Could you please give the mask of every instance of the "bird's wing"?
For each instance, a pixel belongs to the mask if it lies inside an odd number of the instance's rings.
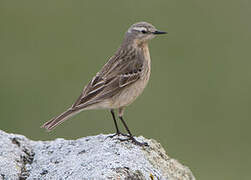
[[[92,104],[114,96],[114,95],[127,86],[132,84],[141,78],[142,74],[143,64],[144,63],[143,59],[138,58],[136,53],[128,53],[126,54],[120,53],[120,56],[116,55],[111,58],[96,75],[87,85],[77,100],[72,107],[79,107],[83,104],[89,103]]]

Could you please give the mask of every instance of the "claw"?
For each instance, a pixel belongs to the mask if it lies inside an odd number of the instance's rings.
[[[119,132],[116,133],[112,135],[107,136],[107,138],[113,138],[113,137],[122,135],[123,136],[130,137],[130,135]]]
[[[119,137],[119,140],[123,142],[124,141],[129,141],[130,140],[137,145],[142,146],[149,146],[148,143],[144,142],[140,143],[142,142],[137,141],[134,137],[130,136],[131,137],[124,139],[120,139]]]

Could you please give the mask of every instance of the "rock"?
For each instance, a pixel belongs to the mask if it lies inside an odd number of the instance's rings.
[[[107,135],[99,134],[101,135],[85,137],[75,140],[67,140],[59,138],[53,141],[32,141],[21,135],[9,134],[0,130],[0,179],[9,180],[23,179],[31,180],[50,179],[55,180],[59,179],[64,180],[104,179],[117,180],[117,179],[132,180],[196,180],[189,168],[181,164],[176,160],[169,157],[159,143],[154,140],[142,137],[138,137],[137,140],[147,142],[150,147],[140,147],[126,141],[122,142],[116,138],[107,138]]]

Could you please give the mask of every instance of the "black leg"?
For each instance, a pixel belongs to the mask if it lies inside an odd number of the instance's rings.
[[[132,135],[129,129],[124,120],[122,116],[120,117],[119,117],[123,124],[128,133],[129,133],[130,137],[132,137]]]
[[[110,111],[112,115],[116,129],[116,133],[112,135],[111,135],[107,137],[114,138],[112,137],[119,135],[117,136],[121,135],[125,136],[130,137],[129,135],[121,133],[119,130],[116,119],[115,114],[113,109],[110,110],[112,111]]]
[[[147,146],[149,145],[145,142],[142,143],[136,140],[133,136],[125,122],[122,116],[119,117],[128,133],[129,133],[129,138],[125,139],[120,139],[121,141],[125,141],[130,140],[137,145],[142,146]]]
[[[116,129],[116,134],[120,134],[120,132],[118,128],[117,122],[115,116],[114,110],[109,111],[111,112],[114,122]]]

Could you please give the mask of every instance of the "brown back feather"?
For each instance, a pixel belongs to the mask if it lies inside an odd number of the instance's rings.
[[[82,93],[75,103],[73,104],[73,108],[81,105],[85,103],[89,103],[93,101],[99,102],[101,99],[105,99],[110,98],[120,91],[123,88],[135,82],[140,78],[142,74],[142,70],[144,63],[144,58],[143,51],[137,50],[132,47],[128,47],[127,50],[120,48],[113,57],[110,58],[110,59],[96,75],[88,84],[84,89]]]

